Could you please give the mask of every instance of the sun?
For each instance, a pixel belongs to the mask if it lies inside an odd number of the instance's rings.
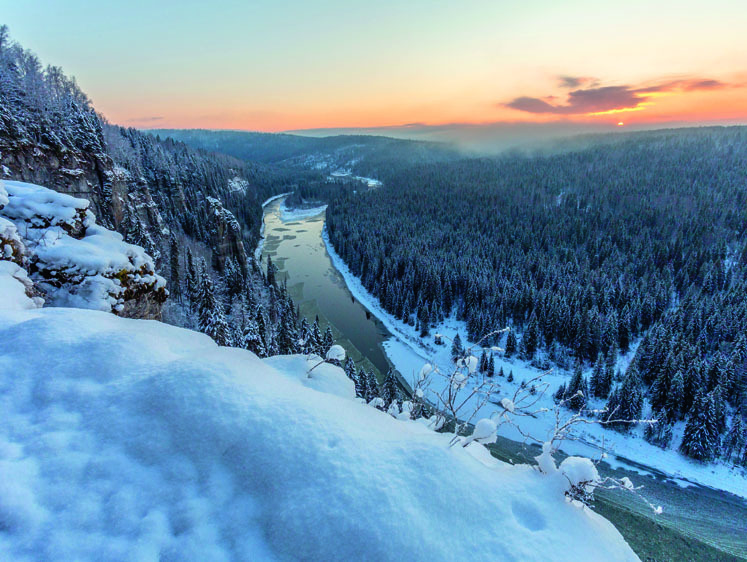
[[[617,126],[623,126],[624,124],[625,123],[621,121],[617,123]]]

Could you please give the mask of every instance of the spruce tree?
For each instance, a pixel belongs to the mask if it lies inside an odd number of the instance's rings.
[[[510,330],[507,336],[504,355],[506,357],[510,357],[517,352],[517,340],[514,331]]]
[[[398,394],[397,382],[392,370],[390,368],[381,387],[380,396],[384,401],[387,408],[394,402],[397,400]]]
[[[589,382],[589,388],[591,395],[597,398],[607,398],[605,378],[605,367],[603,355],[599,353],[591,374]]]
[[[354,380],[355,386],[356,396],[365,400],[366,400],[369,394],[368,385],[368,379],[366,374],[362,367],[361,369],[360,367]]]
[[[176,238],[172,235],[170,241],[170,287],[171,295],[179,302],[181,302],[181,281],[180,276],[179,247]]]
[[[489,377],[493,377],[495,374],[495,367],[494,358],[492,354],[491,354],[488,360],[487,375]]]
[[[587,382],[583,374],[581,363],[577,362],[575,369],[566,389],[566,395],[568,398],[565,405],[569,408],[577,411],[582,409],[586,404],[588,397],[588,387]]]
[[[380,395],[380,391],[379,386],[374,373],[372,370],[369,370],[366,375],[366,380],[367,392],[366,401],[369,402]]]
[[[710,461],[716,457],[718,449],[718,435],[716,424],[713,397],[710,393],[706,395],[701,391],[697,396],[688,417],[680,449],[686,455],[696,460],[703,461]]]
[[[452,360],[456,361],[464,356],[464,349],[462,343],[461,338],[458,331],[453,340],[451,350],[451,354]]]
[[[334,340],[332,331],[330,326],[328,325],[325,331],[323,340],[322,349],[323,352],[321,357],[325,357],[330,348],[334,345]]]
[[[735,456],[735,463],[739,459],[742,449],[745,445],[745,438],[747,435],[747,429],[743,421],[741,410],[738,410],[733,416],[730,428],[725,437],[723,443],[723,458],[729,463]]]

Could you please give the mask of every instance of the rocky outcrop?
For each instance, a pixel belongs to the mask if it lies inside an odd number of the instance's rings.
[[[167,296],[164,279],[156,274],[153,259],[140,247],[124,242],[121,235],[97,225],[88,201],[63,194],[32,184],[0,181],[0,202],[7,201],[0,210],[0,245],[3,258],[25,269],[34,285],[34,295],[43,294],[47,305],[97,309],[131,317],[160,319],[161,307]]]

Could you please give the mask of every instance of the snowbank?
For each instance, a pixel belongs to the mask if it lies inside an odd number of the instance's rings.
[[[634,554],[611,524],[591,511],[565,501],[562,483],[527,466],[514,467],[493,460],[481,445],[448,448],[448,436],[433,433],[416,422],[399,421],[353,399],[350,384],[339,369],[327,365],[308,376],[307,358],[291,356],[262,361],[248,351],[218,347],[205,335],[151,321],[125,319],[97,311],[53,308],[28,311],[0,311],[0,550],[10,559],[192,560],[269,559],[345,560],[636,560]]]

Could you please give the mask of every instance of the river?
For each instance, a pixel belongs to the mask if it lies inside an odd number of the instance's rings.
[[[601,475],[628,476],[637,484],[645,486],[643,493],[653,504],[663,506],[665,512],[657,517],[646,504],[626,493],[611,491],[598,492],[595,509],[614,523],[643,560],[747,560],[747,501],[735,495],[695,485],[683,488],[655,469],[639,464],[642,473],[601,464]],[[289,292],[300,308],[301,315],[311,320],[318,316],[323,331],[330,324],[336,342],[342,345],[358,366],[373,369],[381,376],[392,366],[382,346],[392,336],[383,324],[354,298],[341,275],[334,266],[321,236],[326,214],[323,208],[289,212],[284,211],[284,198],[278,198],[265,205],[264,228],[265,240],[262,249],[262,263],[270,256],[278,268],[278,279],[286,281]],[[529,462],[538,453],[534,448],[506,439],[500,439],[492,449],[494,456],[512,462]],[[628,465],[638,464],[627,460]]]

